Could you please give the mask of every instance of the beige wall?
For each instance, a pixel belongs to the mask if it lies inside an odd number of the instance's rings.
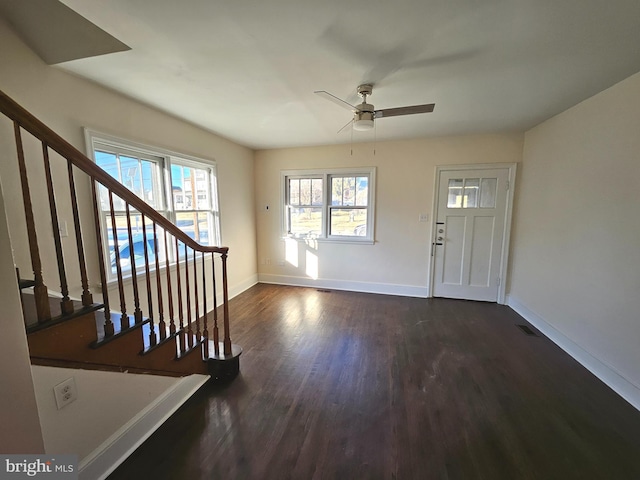
[[[219,181],[222,241],[229,248],[229,288],[236,292],[255,282],[256,276],[255,218],[253,181],[254,152],[232,142],[89,82],[46,65],[0,20],[0,56],[3,60],[0,76],[0,89],[10,96],[80,150],[85,151],[82,127],[86,127],[149,145],[155,145],[174,151],[216,161]],[[30,262],[26,246],[26,234],[17,167],[11,124],[3,116],[0,120],[0,175],[5,185],[5,196],[8,206],[7,213],[15,248],[16,263],[26,275],[30,270]],[[59,288],[51,235],[51,224],[42,169],[42,155],[37,144],[33,145],[27,140],[28,168],[39,236],[42,241],[42,254],[47,287],[54,290]],[[86,242],[90,281],[94,292],[99,281],[92,217],[90,187],[87,180],[77,175],[77,185]],[[53,155],[54,182],[62,193],[57,200],[59,215],[71,231],[74,225],[68,197],[65,193],[66,165]],[[72,295],[80,296],[79,271],[71,268],[68,273]],[[66,258],[75,256],[74,236],[62,239]]]
[[[482,135],[386,142],[375,144],[375,156],[372,144],[355,144],[351,155],[351,145],[265,150],[256,152],[256,198],[259,276],[262,281],[318,285],[327,287],[426,296],[428,284],[428,274],[430,222],[419,222],[419,215],[425,213],[431,216],[435,166],[449,164],[502,163],[520,162],[524,136],[517,134],[507,135]],[[285,243],[282,238],[281,170],[293,169],[336,168],[350,166],[374,166],[377,170],[375,245],[318,242],[310,245],[303,241],[293,242],[293,246],[298,248],[299,263],[297,267],[287,262],[283,265],[279,265],[285,258]],[[312,282],[307,271],[306,254],[317,256],[318,280]]]
[[[45,453],[32,377],[27,341],[22,319],[21,303],[15,278],[14,263],[10,248],[5,248],[10,242],[5,213],[5,206],[0,182],[0,247],[0,306],[0,382],[0,453],[9,454]]]
[[[640,389],[640,349],[638,345],[640,334],[640,196],[638,188],[640,184],[640,73],[624,81],[549,120],[526,133],[523,162],[516,194],[510,297],[633,385]]]

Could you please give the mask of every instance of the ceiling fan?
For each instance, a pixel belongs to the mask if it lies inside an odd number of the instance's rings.
[[[338,133],[348,126],[352,124],[355,130],[364,131],[372,129],[374,125],[374,119],[388,117],[433,112],[435,103],[375,110],[374,105],[367,103],[367,97],[372,94],[373,84],[364,84],[357,87],[357,93],[363,99],[362,103],[355,106],[325,91],[315,91],[314,93],[335,103],[353,112],[353,119],[338,131]]]

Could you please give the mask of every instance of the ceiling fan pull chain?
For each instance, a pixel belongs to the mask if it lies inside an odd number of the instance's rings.
[[[353,156],[353,125],[350,131],[351,136],[350,151],[350,155]]]
[[[374,157],[376,154],[377,136],[377,123],[374,123],[374,137],[373,152]]]

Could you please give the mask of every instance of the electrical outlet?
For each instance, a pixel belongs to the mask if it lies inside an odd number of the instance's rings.
[[[428,222],[429,216],[429,215],[425,213],[421,213],[420,215],[419,213],[419,222]]]
[[[58,410],[62,409],[64,407],[77,399],[77,389],[74,377],[71,377],[66,380],[60,383],[54,387],[54,393]]]

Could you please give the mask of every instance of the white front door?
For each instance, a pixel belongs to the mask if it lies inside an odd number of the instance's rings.
[[[509,168],[480,168],[465,170],[439,170],[435,232],[433,249],[434,261],[433,296],[496,302],[498,299],[505,233],[510,172]]]

